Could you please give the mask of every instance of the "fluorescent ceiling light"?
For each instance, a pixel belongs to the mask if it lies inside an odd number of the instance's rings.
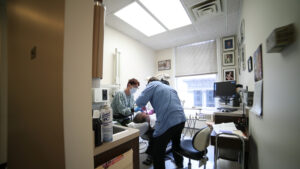
[[[129,5],[116,12],[115,15],[129,24],[146,35],[149,36],[151,36],[166,31],[155,19],[138,4],[135,2],[134,2]]]
[[[152,14],[170,30],[181,27],[191,24],[191,22],[180,1],[181,0],[140,0],[140,1]]]

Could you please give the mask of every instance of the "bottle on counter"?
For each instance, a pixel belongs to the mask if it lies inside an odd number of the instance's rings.
[[[102,124],[103,138],[103,142],[109,142],[113,140],[113,125],[112,121],[113,117],[112,116],[112,109],[108,106],[107,105],[105,106],[100,110],[102,119]]]
[[[99,111],[100,110],[94,110],[93,113],[93,123],[94,137],[95,145],[96,147],[102,144],[103,140],[103,136],[101,115]]]

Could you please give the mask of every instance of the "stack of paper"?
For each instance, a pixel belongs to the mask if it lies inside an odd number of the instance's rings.
[[[232,122],[227,123],[215,124],[213,126],[214,131],[218,134],[221,133],[233,133],[233,131],[237,130],[237,129],[234,123]]]
[[[214,123],[213,128],[216,133],[216,134],[225,133],[236,134],[243,137],[243,138],[247,138],[243,133],[242,131],[238,130],[237,129],[234,123],[232,122],[230,122],[228,123],[215,124]],[[225,136],[228,137],[236,137],[234,136]]]

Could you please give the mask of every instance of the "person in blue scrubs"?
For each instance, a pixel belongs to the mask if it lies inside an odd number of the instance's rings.
[[[133,94],[136,92],[140,84],[138,80],[134,78],[131,79],[130,78],[127,84],[127,88],[123,91],[117,91],[112,101],[111,105],[113,112],[113,116],[115,120],[116,120],[123,125],[125,125],[130,122],[127,117],[132,115],[134,111],[134,105],[135,103]]]
[[[180,140],[182,131],[186,120],[185,116],[184,111],[179,98],[177,94],[176,90],[158,80],[156,77],[150,78],[146,87],[136,101],[137,106],[143,107],[150,101],[151,104],[156,114],[157,121],[156,119],[155,129],[153,133],[153,148],[151,153],[153,158],[154,169],[165,169],[165,162],[164,160],[166,148],[169,141],[172,141],[172,150],[175,161],[178,168],[183,168],[183,157],[174,152],[180,148]]]

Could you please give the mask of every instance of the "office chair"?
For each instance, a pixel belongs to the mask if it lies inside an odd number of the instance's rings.
[[[211,133],[211,129],[208,127],[204,127],[194,135],[192,139],[187,139],[181,140],[180,149],[175,152],[178,153],[178,154],[186,157],[189,158],[188,167],[188,169],[191,169],[191,159],[198,160],[199,160],[199,167],[203,165],[204,165],[204,169],[206,168],[206,162],[208,161],[208,157],[206,156],[207,152],[207,148],[209,144],[210,135]]]

